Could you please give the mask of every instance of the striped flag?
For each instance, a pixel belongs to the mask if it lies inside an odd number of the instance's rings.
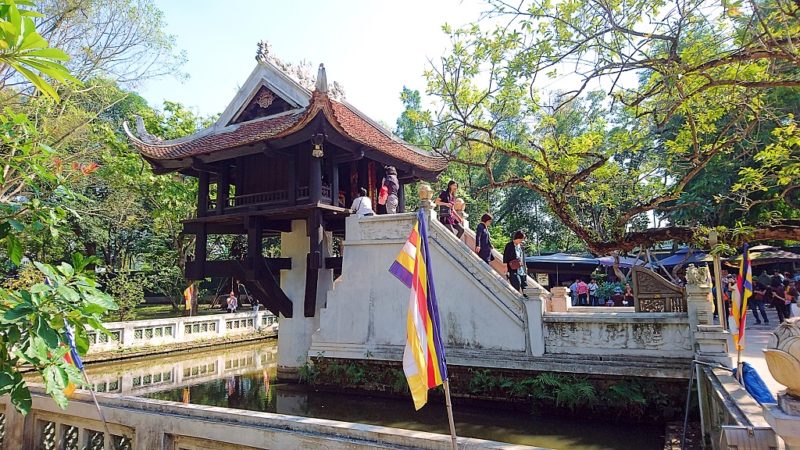
[[[197,294],[197,288],[195,283],[191,283],[184,291],[183,294],[185,302],[185,306],[186,310],[192,310],[193,303],[195,298]]]
[[[444,347],[441,340],[440,323],[428,248],[424,210],[420,209],[417,222],[403,248],[389,270],[393,274],[411,290],[408,309],[407,324],[407,338],[403,358],[403,369],[406,376],[416,409],[422,408],[427,402],[428,390],[442,384],[447,380],[447,374]]]
[[[748,244],[744,243],[743,254],[737,281],[738,298],[732,298],[732,314],[737,325],[738,331],[733,337],[737,350],[742,351],[744,346],[748,300],[753,294],[752,269],[749,254]]]
[[[73,331],[66,319],[64,319],[65,329],[65,334],[70,350],[65,354],[64,359],[70,364],[74,365],[79,371],[83,371],[83,365],[75,344]],[[63,391],[66,396],[71,396],[76,389],[76,385],[70,381]]]

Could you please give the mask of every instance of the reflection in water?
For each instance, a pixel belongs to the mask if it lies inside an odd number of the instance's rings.
[[[363,423],[447,434],[448,430],[445,407],[434,400],[420,411],[414,411],[411,399],[377,397],[316,391],[304,385],[274,383],[276,343],[266,342],[165,357],[156,357],[89,367],[89,376],[94,384],[116,382],[120,392],[171,401]],[[648,449],[663,448],[662,427],[641,426],[633,427],[590,420],[533,416],[523,412],[484,408],[460,404],[458,399],[454,399],[456,427],[459,435],[557,449]],[[156,373],[171,373],[168,381],[162,375],[156,384],[153,380]]]

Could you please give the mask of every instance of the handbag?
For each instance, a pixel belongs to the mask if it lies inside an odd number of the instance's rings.
[[[388,199],[388,186],[385,185],[385,178],[382,182],[382,185],[379,191],[378,202],[379,205],[385,205]]]
[[[514,259],[510,261],[509,260],[508,266],[509,264],[510,269],[514,270],[518,270],[521,266],[521,261],[518,259]]]

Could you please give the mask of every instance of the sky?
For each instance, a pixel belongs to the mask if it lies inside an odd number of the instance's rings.
[[[393,125],[403,109],[398,96],[404,85],[424,93],[425,83],[423,72],[431,59],[435,60],[447,51],[448,41],[440,27],[445,23],[456,26],[476,21],[486,6],[476,0],[407,0],[401,1],[363,0],[319,0],[231,0],[224,2],[205,0],[156,0],[157,6],[163,11],[168,33],[174,35],[177,48],[186,51],[188,60],[183,69],[190,77],[183,82],[171,77],[148,81],[139,90],[151,105],[160,107],[164,100],[178,101],[203,115],[212,115],[223,111],[255,66],[256,45],[261,40],[269,41],[273,54],[288,62],[310,61],[314,66],[324,62],[329,83],[337,81],[344,86],[347,100],[372,118]]]

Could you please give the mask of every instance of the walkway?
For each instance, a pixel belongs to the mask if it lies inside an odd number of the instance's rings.
[[[742,360],[751,364],[774,394],[786,388],[773,379],[769,371],[762,351],[767,345],[771,332],[778,324],[777,314],[773,308],[766,309],[770,322],[769,324],[756,325],[751,311],[748,314],[747,321],[748,321],[745,338],[745,347],[742,354]],[[736,351],[731,337],[729,340],[729,348],[731,351],[732,363],[736,364]]]

